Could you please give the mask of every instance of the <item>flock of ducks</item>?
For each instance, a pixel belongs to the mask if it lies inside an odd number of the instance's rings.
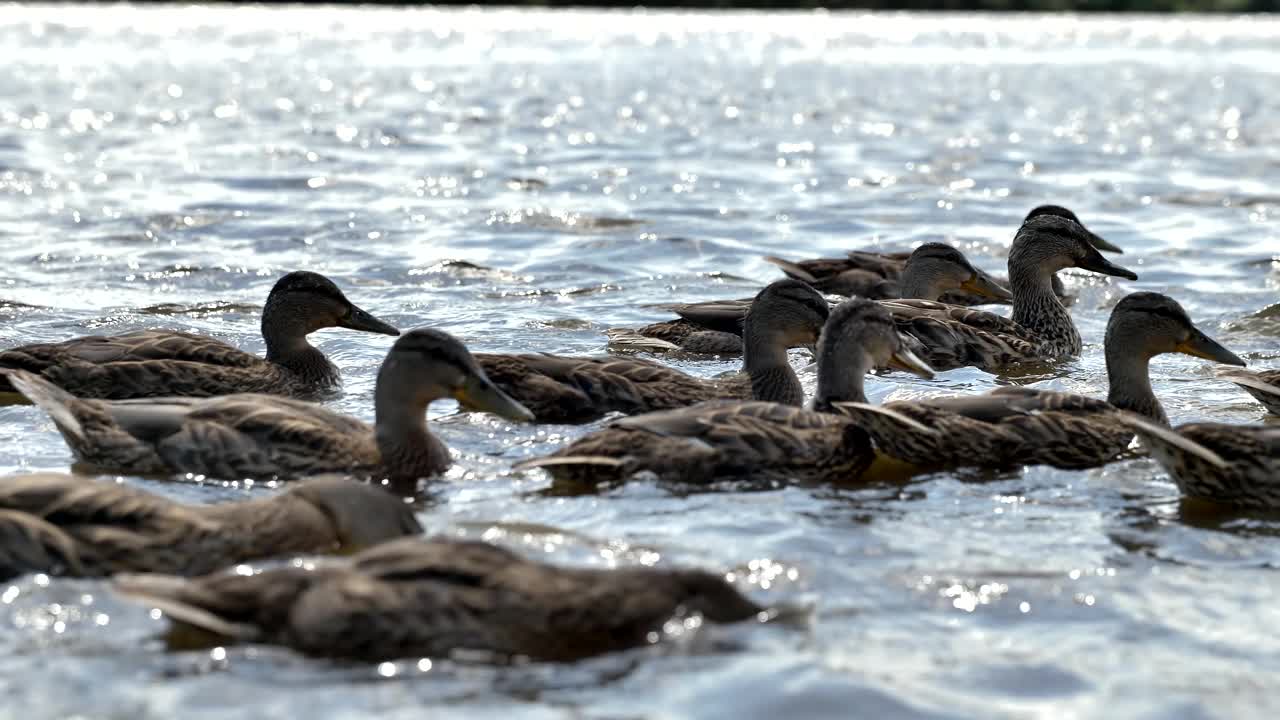
[[[1099,252],[1120,252],[1063,208],[1045,205],[1030,212],[1010,245],[1007,280],[986,275],[948,244],[926,243],[907,255],[864,252],[797,262],[768,258],[787,275],[748,299],[669,306],[679,318],[641,328],[609,330],[609,346],[624,355],[594,358],[531,354],[471,354],[457,338],[433,328],[401,332],[353,304],[333,282],[313,272],[292,272],[275,283],[262,312],[265,359],[200,335],[152,330],[0,350],[0,392],[16,393],[45,410],[80,464],[98,473],[299,481],[271,497],[214,505],[186,505],[125,485],[48,472],[0,480],[0,579],[31,573],[112,578],[117,592],[164,611],[175,648],[240,641],[275,643],[317,656],[377,659],[476,651],[495,657],[567,660],[653,642],[664,622],[684,612],[723,622],[771,616],[718,575],[679,569],[576,570],[533,561],[484,543],[426,537],[404,495],[450,466],[450,453],[428,428],[425,409],[438,398],[517,422],[578,423],[625,415],[548,455],[524,461],[518,468],[541,468],[562,482],[606,484],[642,474],[681,484],[758,477],[790,482],[851,482],[887,464],[917,472],[963,467],[1004,468],[1043,464],[1066,469],[1096,468],[1149,450],[1187,496],[1239,507],[1280,510],[1280,426],[1201,423],[1172,428],[1150,384],[1148,365],[1157,354],[1182,353],[1231,367],[1220,373],[1280,414],[1280,371],[1247,372],[1244,361],[1199,330],[1177,301],[1155,292],[1130,293],[1114,307],[1104,338],[1109,390],[1106,399],[1013,386],[978,395],[870,404],[863,388],[865,374],[888,368],[931,378],[936,372],[968,366],[989,370],[1077,356],[1083,347],[1056,273],[1069,267],[1134,280],[1138,277]],[[339,388],[339,370],[307,340],[308,333],[333,327],[398,336],[377,374],[373,426],[320,405]],[[742,357],[741,373],[707,380],[633,354]],[[252,574],[222,572],[235,564],[301,553],[353,557],[274,567]],[[810,347],[816,358],[817,390],[808,405],[787,351]],[[972,306],[1009,302],[1009,318]]]

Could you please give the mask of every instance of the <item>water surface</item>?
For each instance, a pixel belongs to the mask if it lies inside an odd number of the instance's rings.
[[[1128,291],[1169,291],[1206,330],[1258,366],[1280,365],[1280,223],[1280,24],[1272,20],[996,17],[932,15],[705,15],[326,9],[155,9],[5,6],[0,16],[0,298],[0,346],[154,326],[205,332],[261,352],[258,309],[277,276],[300,267],[330,274],[358,304],[403,327],[440,326],[482,350],[602,353],[605,328],[663,318],[649,303],[747,296],[777,274],[760,256],[806,257],[858,247],[905,248],[934,238],[956,243],[985,268],[998,271],[1021,216],[1040,202],[1064,203],[1117,245],[1141,281],[1068,277],[1087,352],[1039,385],[1105,395],[1101,339],[1109,309]],[[1088,472],[935,475],[892,486],[718,488],[710,492],[640,483],[585,496],[554,493],[543,475],[512,473],[514,460],[546,452],[591,428],[520,427],[439,404],[430,413],[458,459],[420,514],[429,531],[491,540],[562,563],[684,563],[728,572],[757,599],[812,606],[805,625],[677,629],[659,646],[568,666],[470,667],[439,658],[373,666],[316,662],[264,647],[165,655],[146,609],[116,601],[102,583],[31,577],[0,588],[0,717],[385,717],[594,717],[1274,717],[1280,618],[1276,517],[1194,514],[1159,467],[1142,460]],[[1174,420],[1259,421],[1262,409],[1195,358],[1165,357],[1153,363],[1154,385]],[[0,472],[66,468],[71,457],[47,418],[32,407],[0,408]],[[332,330],[313,337],[345,371],[346,393],[333,406],[371,420],[373,377],[391,339]],[[1012,379],[961,369],[929,382],[893,376],[868,380],[873,399],[985,390]],[[124,479],[190,502],[233,499],[246,489]],[[679,363],[687,371],[711,376],[733,363]]]

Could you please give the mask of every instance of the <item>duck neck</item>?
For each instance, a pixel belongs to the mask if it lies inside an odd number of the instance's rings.
[[[744,354],[743,371],[749,376],[753,399],[798,406],[803,403],[803,390],[798,377],[788,362],[786,342],[781,333],[770,328],[764,323],[754,320],[749,313],[744,323]]]
[[[1120,409],[1137,413],[1163,424],[1168,425],[1168,418],[1153,390],[1150,380],[1149,369],[1150,355],[1124,347],[1118,342],[1107,342],[1105,350],[1109,386],[1108,403]]]
[[[375,393],[375,436],[386,478],[394,482],[410,482],[440,473],[449,467],[451,459],[445,445],[431,434],[427,426],[426,413],[430,398],[424,399],[404,390],[405,384],[398,382],[386,382],[385,373],[380,375]]]
[[[266,357],[268,361],[283,367],[308,382],[318,384],[332,384],[339,380],[339,371],[323,354],[309,343],[306,337],[309,330],[304,323],[288,318],[277,308],[269,308],[263,313],[262,332],[266,345]]]
[[[1034,332],[1051,345],[1055,352],[1063,354],[1078,354],[1082,348],[1082,342],[1069,314],[1053,290],[1054,271],[1044,267],[1015,267],[1010,263],[1010,289],[1013,296],[1012,321]]]
[[[864,389],[864,377],[872,365],[864,352],[824,352],[819,355],[817,368],[818,380],[813,406],[819,412],[837,412],[833,405],[838,402],[851,402],[864,403],[868,402]]]

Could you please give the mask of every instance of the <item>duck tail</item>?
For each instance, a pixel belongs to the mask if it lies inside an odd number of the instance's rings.
[[[765,261],[778,267],[789,277],[812,284],[818,282],[817,278],[796,263],[779,258],[775,256],[767,256],[763,257]]]
[[[80,400],[71,394],[38,375],[22,370],[0,368],[0,374],[7,378],[16,390],[45,411],[64,435],[69,435],[81,441],[85,441],[86,437],[82,426],[75,416],[74,407]]]
[[[252,641],[260,638],[261,632],[254,626],[231,621],[199,605],[200,586],[198,580],[159,574],[119,574],[113,578],[112,587],[115,592],[123,597],[159,610],[175,624],[169,641],[174,642],[173,634],[183,628],[194,629],[213,636],[196,644],[215,643],[220,639],[239,641]]]
[[[1267,382],[1256,374],[1247,370],[1223,367],[1214,369],[1216,376],[1227,380],[1246,389],[1256,390],[1268,395],[1280,396],[1280,386]]]
[[[569,466],[590,466],[614,468],[620,468],[624,466],[625,462],[619,459],[600,455],[571,455],[557,456],[553,455],[524,460],[513,464],[513,468],[518,469],[539,468]]]
[[[633,330],[621,328],[606,329],[609,349],[617,351],[636,352],[668,352],[680,350],[679,346],[665,340],[645,336]]]
[[[51,574],[60,573],[78,576],[87,575],[74,540],[63,530],[40,517],[17,510],[0,509],[0,579],[17,575],[37,572]]]
[[[1171,428],[1151,421],[1135,413],[1122,412],[1119,420],[1136,433],[1149,447],[1162,446],[1175,449],[1181,453],[1195,456],[1210,464],[1222,469],[1229,468],[1229,463],[1217,453],[1205,446],[1200,444]]]
[[[856,421],[870,416],[881,423],[887,421],[896,430],[931,435],[937,435],[940,431],[927,426],[912,418],[888,408],[867,403],[847,402],[836,402],[832,405],[843,413]]]

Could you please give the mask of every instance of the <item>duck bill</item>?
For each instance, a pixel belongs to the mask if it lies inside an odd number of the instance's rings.
[[[1012,294],[987,274],[976,270],[972,276],[961,284],[962,289],[983,297],[1006,301],[1012,301]]]
[[[1095,250],[1088,256],[1077,261],[1077,267],[1097,273],[1125,278],[1131,280],[1138,280],[1137,274],[1108,260]]]
[[[512,398],[495,385],[482,374],[475,374],[469,376],[454,392],[453,396],[466,410],[486,412],[517,422],[532,422],[535,418],[534,414],[522,404]]]
[[[1085,231],[1091,244],[1097,249],[1108,252],[1118,254],[1124,254],[1123,249],[1106,240],[1095,233],[1086,228]]]
[[[926,379],[933,379],[935,374],[932,368],[920,358],[905,347],[901,347],[892,354],[889,361],[889,367],[899,370],[909,372]]]
[[[368,312],[353,305],[349,315],[338,323],[340,327],[353,330],[395,336],[400,335],[400,331],[395,327],[377,318]]]
[[[1224,364],[1245,367],[1246,362],[1198,329],[1193,328],[1191,336],[1186,340],[1176,345],[1174,350],[1184,354]]]

